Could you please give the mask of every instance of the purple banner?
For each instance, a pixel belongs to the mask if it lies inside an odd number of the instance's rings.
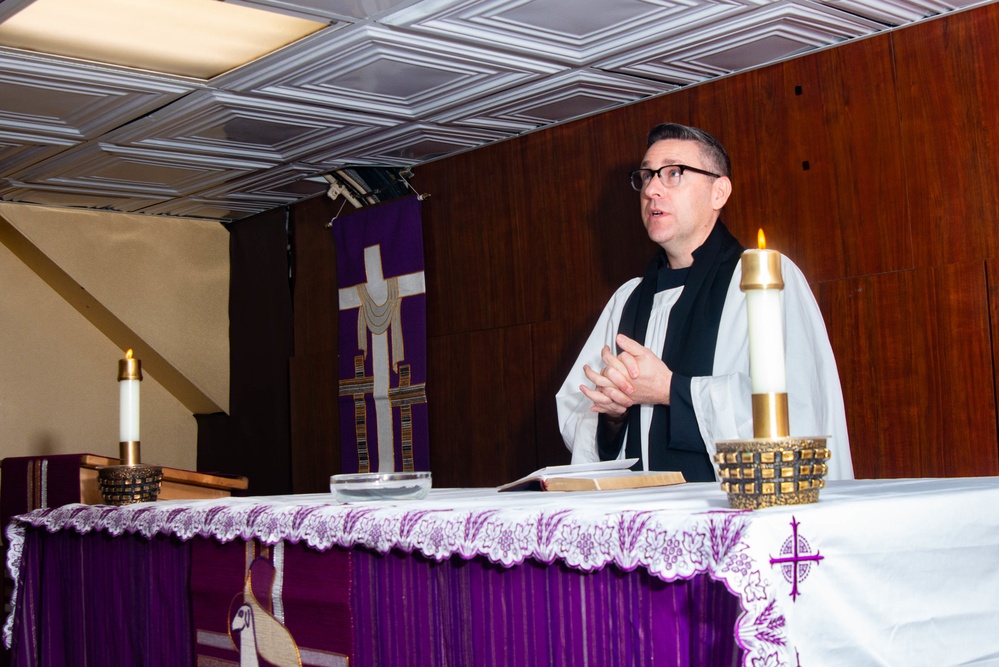
[[[429,443],[426,397],[426,307],[420,203],[415,195],[359,211],[337,219],[333,225],[339,292],[339,402],[341,433],[342,473],[429,470]]]

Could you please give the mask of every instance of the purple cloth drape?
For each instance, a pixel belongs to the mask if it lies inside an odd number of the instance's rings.
[[[51,534],[40,528],[26,529],[17,619],[14,630],[13,665],[184,666],[207,660],[238,661],[241,648],[233,624],[235,611],[243,602],[248,563],[252,563],[254,596],[269,614],[279,614],[304,664],[345,665],[365,667],[546,665],[552,667],[729,666],[741,663],[733,634],[741,606],[738,597],[707,575],[666,583],[640,568],[628,573],[612,565],[587,574],[557,562],[547,566],[531,559],[507,569],[484,558],[435,560],[394,550],[384,556],[364,549],[316,551],[302,544],[285,544],[282,549],[237,540],[226,544],[198,537],[183,543],[174,538],[63,531]]]
[[[12,664],[18,667],[41,665],[71,665],[113,667],[192,665],[192,632],[188,586],[191,544],[172,538],[158,536],[150,540],[138,535],[109,536],[105,533],[79,534],[70,530],[50,534],[42,529],[28,528],[26,533],[12,649]]]
[[[738,598],[727,591],[726,586],[702,574],[690,580],[663,582],[641,569],[627,573],[612,565],[588,574],[558,564],[546,565],[530,560],[509,569],[480,558],[465,561],[459,558],[438,562],[394,551],[384,556],[356,548],[352,552],[355,577],[352,605],[355,610],[355,659],[351,665],[391,665],[395,667],[442,665],[486,667],[512,665],[547,665],[553,667],[679,666],[718,667],[739,664],[733,629],[741,609]]]
[[[0,463],[2,482],[0,488],[0,530],[5,530],[11,517],[44,507],[56,507],[67,504],[81,502],[80,480],[81,454],[65,454],[61,455],[5,458]]]

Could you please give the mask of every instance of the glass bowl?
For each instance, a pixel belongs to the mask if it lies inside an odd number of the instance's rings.
[[[417,500],[426,497],[432,486],[430,471],[419,472],[362,473],[334,475],[330,477],[330,489],[339,502],[374,501],[379,500]]]

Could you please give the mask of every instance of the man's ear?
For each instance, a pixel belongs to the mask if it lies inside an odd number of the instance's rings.
[[[728,177],[722,176],[714,180],[712,191],[712,208],[719,211],[724,207],[732,192],[732,182]]]

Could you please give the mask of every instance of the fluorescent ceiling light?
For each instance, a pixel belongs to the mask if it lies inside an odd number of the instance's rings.
[[[256,59],[323,28],[329,24],[214,0],[35,0],[0,24],[0,45],[32,51],[203,79],[208,79]]]

